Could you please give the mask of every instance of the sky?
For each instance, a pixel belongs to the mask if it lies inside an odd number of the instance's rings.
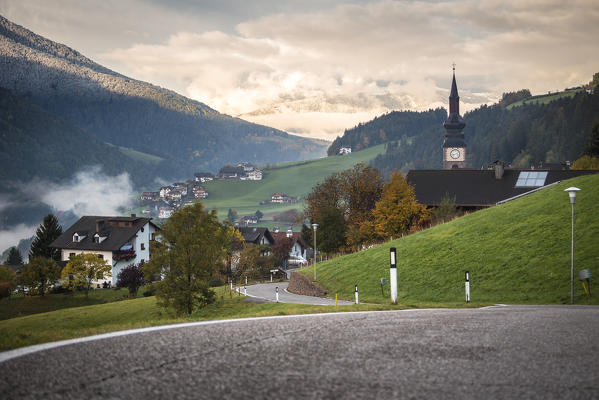
[[[331,140],[357,124],[394,110],[419,110],[447,106],[453,63],[455,63],[462,112],[499,100],[504,92],[528,88],[535,95],[588,83],[599,67],[599,1],[505,0],[410,1],[264,0],[247,1],[139,0],[0,0],[0,13],[8,19],[50,39],[70,46],[97,62],[120,73],[164,87],[205,103],[218,111],[301,135]]]

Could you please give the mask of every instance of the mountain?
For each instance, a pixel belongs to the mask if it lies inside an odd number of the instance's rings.
[[[556,163],[575,160],[580,157],[599,113],[599,89],[592,94],[580,90],[562,95],[554,94],[550,99],[505,106],[501,104],[485,105],[463,115],[466,126],[463,132],[468,148],[467,166],[471,168],[481,168],[499,159],[518,167],[527,167],[541,163]],[[341,146],[351,146],[359,149],[387,142],[386,151],[370,163],[388,177],[392,170],[427,169],[441,168],[441,150],[445,131],[442,124],[447,115],[444,108],[425,112],[394,112],[386,114],[346,131],[342,137],[336,139],[328,149],[328,155],[335,155]]]
[[[187,98],[172,91],[124,76],[94,62],[73,49],[46,39],[0,16],[0,86],[22,96],[57,117],[96,137],[99,141],[145,153],[165,160],[160,170],[162,178],[180,178],[189,177],[199,170],[216,171],[222,165],[243,160],[259,164],[315,158],[324,155],[325,147],[322,143],[291,135],[278,130],[221,114],[204,104]]]
[[[142,162],[125,155],[119,148],[109,145],[79,128],[47,112],[38,106],[30,102],[28,98],[17,95],[6,89],[0,87],[0,165],[0,191],[7,191],[5,185],[11,182],[28,182],[36,178],[59,180],[71,177],[74,172],[88,165],[102,165],[106,174],[115,175],[125,172],[138,179],[138,183],[154,179],[151,164]]]

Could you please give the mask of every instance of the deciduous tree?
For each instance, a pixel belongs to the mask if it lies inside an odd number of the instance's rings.
[[[42,224],[37,229],[29,254],[29,259],[36,257],[43,257],[50,258],[56,261],[60,261],[60,251],[59,249],[48,247],[52,242],[62,234],[62,228],[58,222],[57,218],[52,214],[48,214],[43,220]]]
[[[228,211],[227,219],[232,225],[238,219],[238,215],[237,211],[230,208]]]
[[[99,280],[107,278],[111,276],[111,266],[101,259],[95,254],[89,253],[84,253],[73,256],[62,271],[61,278],[64,282],[62,286],[72,290],[78,288],[84,288],[86,292],[87,297],[93,282]]]
[[[24,266],[21,272],[21,277],[23,285],[28,288],[30,293],[32,294],[36,293],[42,296],[46,293],[48,289],[58,281],[60,277],[60,268],[53,259],[45,257],[38,257],[30,258],[29,263]]]
[[[117,287],[125,287],[128,289],[130,297],[135,297],[137,294],[139,288],[144,284],[144,280],[143,269],[144,264],[145,263],[141,262],[137,264],[131,264],[124,268],[118,273],[117,278]]]
[[[227,253],[236,234],[234,228],[228,223],[220,223],[215,211],[207,213],[201,203],[197,203],[174,212],[158,234],[158,241],[153,244],[153,252],[152,259],[146,263],[143,270],[145,276],[162,276],[162,280],[154,283],[159,304],[166,307],[172,307],[179,313],[191,314],[195,307],[203,307],[214,301],[214,292],[209,288],[208,280],[226,260]]]
[[[380,173],[375,169],[362,163],[348,170],[333,174],[317,185],[307,197],[306,213],[312,222],[319,224],[317,235],[317,247],[326,252],[337,251],[347,245],[355,248],[366,241],[371,239],[372,230],[361,226],[371,220],[371,213],[382,192],[383,183]]]
[[[15,289],[17,284],[16,273],[11,269],[0,265],[0,299],[9,297]]]
[[[413,187],[409,185],[400,172],[394,172],[391,176],[391,180],[385,184],[381,199],[377,202],[373,213],[374,215],[375,226],[377,234],[383,238],[387,238],[409,232],[410,228],[415,225],[428,218],[428,213],[425,207],[416,201]]]

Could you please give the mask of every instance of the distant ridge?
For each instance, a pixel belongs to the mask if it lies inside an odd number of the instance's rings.
[[[200,170],[216,170],[224,164],[239,161],[248,161],[260,164],[299,160],[323,156],[327,145],[281,131],[222,114],[200,102],[192,100],[167,89],[129,78],[96,63],[75,50],[42,37],[0,16],[0,86],[26,97],[33,103],[104,142],[158,156],[165,160],[159,172],[163,178],[185,178]]]

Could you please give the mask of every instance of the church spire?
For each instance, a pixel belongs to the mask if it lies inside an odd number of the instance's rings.
[[[449,98],[449,105],[450,107],[449,114],[456,113],[459,115],[459,98],[456,81],[455,76],[455,62],[453,65],[453,74],[452,85]]]
[[[455,76],[455,64],[453,64],[453,71],[452,84],[449,99],[449,114],[443,125],[446,131],[445,138],[443,145],[443,169],[462,168],[466,168],[466,145],[462,131],[465,127],[465,123],[459,113],[459,98]]]

